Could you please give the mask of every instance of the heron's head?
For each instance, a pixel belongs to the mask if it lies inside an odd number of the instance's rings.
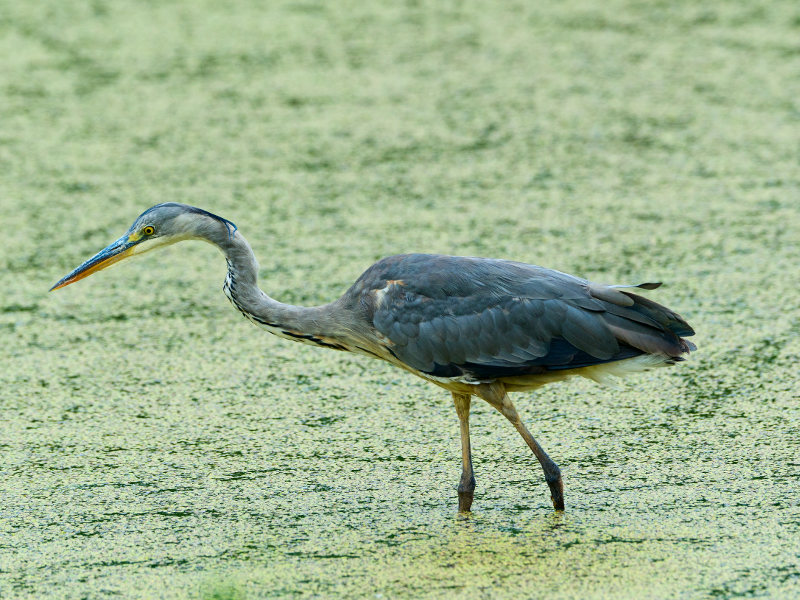
[[[237,228],[233,223],[216,215],[195,207],[176,203],[164,203],[152,207],[139,216],[124,235],[89,259],[59,281],[52,287],[51,291],[73,283],[124,259],[139,254],[186,239],[200,239],[221,245],[225,239],[233,237]]]

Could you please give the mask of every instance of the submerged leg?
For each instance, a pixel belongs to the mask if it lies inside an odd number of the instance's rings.
[[[472,466],[470,436],[469,435],[469,413],[471,402],[471,396],[468,394],[463,394],[452,392],[454,402],[460,423],[461,444],[463,468],[458,490],[459,498],[459,512],[469,512],[471,508],[475,486],[475,480]]]
[[[523,423],[502,384],[489,384],[481,387],[480,396],[500,412],[512,423],[531,449],[543,468],[545,479],[551,491],[551,499],[556,510],[564,510],[563,485],[559,467],[547,454],[533,437]]]

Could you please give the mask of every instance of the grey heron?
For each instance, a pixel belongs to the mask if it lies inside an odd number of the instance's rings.
[[[541,464],[555,510],[564,510],[563,487],[560,470],[527,429],[509,397],[509,392],[525,391],[578,375],[597,380],[674,364],[696,347],[684,338],[695,333],[682,317],[665,307],[630,291],[634,288],[653,289],[661,284],[652,283],[628,286],[603,285],[543,267],[505,260],[426,254],[408,254],[386,257],[368,268],[340,298],[323,306],[305,307],[284,304],[268,296],[257,286],[258,264],[250,245],[232,222],[197,207],[165,202],[143,212],[123,236],[73,270],[50,289],[59,289],[126,258],[183,240],[196,239],[211,243],[225,255],[228,270],[223,289],[230,301],[245,317],[274,334],[287,339],[385,360],[451,392],[460,424],[463,472],[458,487],[459,511],[470,511],[475,487],[469,431],[469,412],[473,395],[486,401],[512,423]]]

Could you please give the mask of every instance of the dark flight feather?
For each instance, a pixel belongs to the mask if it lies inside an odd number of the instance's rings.
[[[413,369],[438,377],[457,377],[480,381],[592,366],[648,353],[676,360],[694,346],[679,336],[695,333],[677,313],[638,295],[537,266],[494,259],[411,254],[390,257],[375,264],[356,281],[350,293],[359,299],[377,331],[389,340],[391,352]],[[646,290],[657,284],[640,284]]]

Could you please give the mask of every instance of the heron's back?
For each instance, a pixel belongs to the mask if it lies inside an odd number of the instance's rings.
[[[681,355],[694,349],[694,345],[681,337],[693,335],[693,329],[674,311],[633,293],[537,266],[504,260],[438,255],[412,254],[388,257],[371,266],[342,298],[367,319],[377,342],[400,364],[434,380],[471,383],[501,379],[519,383],[563,378],[567,371],[584,370],[587,375],[593,367],[648,355],[653,357],[629,362],[643,368],[682,360]]]

